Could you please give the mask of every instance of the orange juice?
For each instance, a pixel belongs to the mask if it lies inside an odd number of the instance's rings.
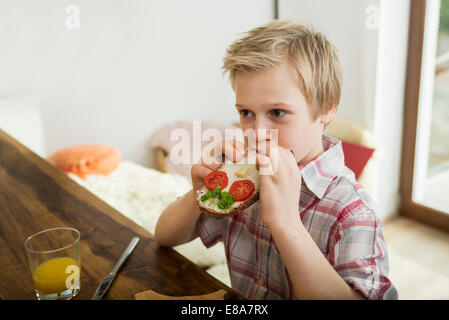
[[[72,271],[66,272],[66,267],[74,265],[80,267],[74,259],[66,257],[61,257],[59,258],[51,259],[41,264],[36,268],[34,272],[33,279],[36,290],[40,292],[45,294],[50,293],[56,293],[61,292],[67,290],[66,282],[67,278],[71,275]]]

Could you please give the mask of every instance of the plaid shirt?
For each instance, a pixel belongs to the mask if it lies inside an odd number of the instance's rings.
[[[361,185],[356,182],[353,172],[344,165],[344,158],[341,142],[336,139],[323,135],[323,147],[325,152],[317,158],[300,167],[302,178],[299,211],[302,222],[320,250],[340,276],[352,287],[360,292],[368,299],[398,299],[397,291],[388,278],[389,267],[387,247],[383,235],[381,222],[375,212],[375,206],[371,198]],[[211,247],[219,241],[224,242],[228,267],[233,288],[249,299],[297,299],[293,284],[268,227],[262,222],[259,201],[241,213],[229,217],[219,218],[202,212],[198,221],[199,236],[206,247]]]

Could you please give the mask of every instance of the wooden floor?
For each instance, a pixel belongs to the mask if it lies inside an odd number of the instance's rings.
[[[449,299],[449,234],[429,227],[408,219],[402,218],[397,218],[384,224],[384,235],[388,246],[390,258],[390,279],[398,290],[400,299]]]

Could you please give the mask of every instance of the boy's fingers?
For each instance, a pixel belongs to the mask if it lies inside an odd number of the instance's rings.
[[[244,131],[244,139],[245,149],[250,150],[256,150],[257,144],[257,140],[256,136],[255,131],[251,129],[248,129]]]
[[[269,156],[269,150],[268,141],[262,141],[257,143],[256,148],[257,153],[261,154],[262,155]]]
[[[234,162],[238,162],[243,156],[242,147],[237,145],[237,142],[226,141],[222,141],[222,154],[227,158],[233,161]]]
[[[239,141],[235,140],[234,142],[234,146],[238,151],[240,154],[240,155],[244,156],[246,153],[245,143],[243,141]],[[238,159],[237,162],[241,160],[242,159]]]
[[[218,164],[221,163],[221,156],[222,148],[221,143],[218,143],[214,145],[208,145],[204,148],[202,148],[201,153],[201,164],[204,165]]]
[[[196,166],[192,167],[192,173],[193,171],[195,172],[195,176],[200,177],[204,177],[211,172],[213,171],[215,171],[210,168],[204,165],[194,165]]]
[[[270,158],[264,155],[260,154],[258,154],[256,160],[256,167],[259,171],[259,174],[262,175],[269,175],[273,174],[273,172]]]
[[[275,144],[275,141],[267,140],[263,141],[261,141],[257,143],[257,152],[267,156],[270,156],[271,152],[272,154],[278,146],[276,142]]]
[[[226,161],[226,158],[234,162],[238,162],[243,158],[244,154],[244,143],[240,141],[227,141],[223,140],[222,142],[218,144],[212,149],[208,152],[204,153],[201,158],[201,165],[205,166],[212,170],[216,170],[222,163]]]
[[[207,156],[202,156],[201,161],[201,166],[204,167],[208,168],[210,171],[214,171],[217,170],[220,165],[219,161],[217,161],[217,159],[213,157]]]
[[[208,174],[210,171],[214,171],[218,169],[220,165],[221,164],[217,164],[211,163],[213,164],[203,164],[201,165],[209,170]]]
[[[270,160],[269,159],[267,156],[261,154],[257,154],[256,161],[256,166],[257,170],[268,167],[269,165]]]
[[[278,152],[282,153],[283,156],[280,158],[288,162],[284,162],[284,164],[291,163],[293,160],[295,164],[296,162],[296,160],[294,152],[290,149],[282,148],[284,147],[279,147],[278,150]]]

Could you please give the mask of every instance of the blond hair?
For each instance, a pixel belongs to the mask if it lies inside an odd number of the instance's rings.
[[[322,33],[315,31],[310,27],[287,21],[276,20],[265,25],[253,29],[247,32],[246,36],[232,43],[225,53],[223,68],[223,74],[228,72],[233,89],[237,72],[251,72],[277,66],[286,58],[295,69],[296,78],[300,90],[311,107],[315,118],[325,112],[338,105],[340,99],[342,82],[342,73],[338,50]]]

